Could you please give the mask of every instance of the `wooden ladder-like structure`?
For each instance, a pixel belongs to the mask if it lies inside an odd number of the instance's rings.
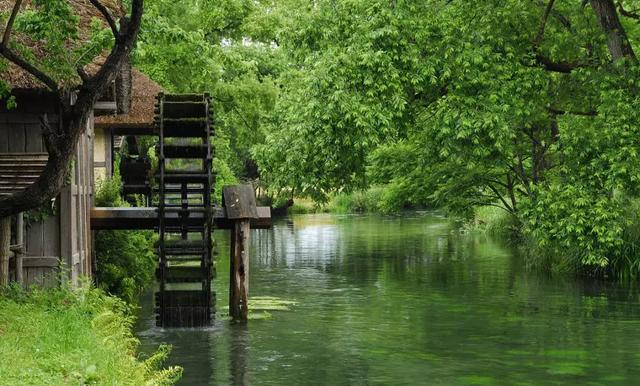
[[[211,285],[213,275],[212,252],[212,199],[213,183],[212,166],[213,150],[210,139],[213,134],[210,99],[208,95],[167,95],[161,94],[157,96],[156,121],[159,137],[157,149],[158,161],[157,183],[158,215],[158,267],[156,273],[160,288],[156,294],[156,325],[164,327],[192,327],[205,326],[211,324],[213,303]]]

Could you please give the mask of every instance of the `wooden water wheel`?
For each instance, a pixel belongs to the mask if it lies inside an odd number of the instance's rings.
[[[213,134],[210,99],[208,95],[168,95],[160,94],[157,99],[156,110],[156,121],[159,137],[157,149],[158,165],[156,190],[157,194],[158,228],[159,233],[157,278],[160,287],[156,295],[157,326],[170,327],[191,327],[204,326],[211,323],[213,305],[211,283],[213,275],[212,256],[212,199],[213,183],[212,166],[213,150],[210,139]],[[167,222],[167,217],[177,215],[178,221]]]

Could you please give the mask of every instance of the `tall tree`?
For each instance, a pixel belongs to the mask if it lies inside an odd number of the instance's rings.
[[[65,62],[43,64],[34,59],[38,56],[29,52],[29,47],[12,43],[15,23],[19,20],[22,7],[22,0],[16,0],[2,34],[2,40],[0,44],[0,56],[25,71],[38,80],[55,95],[60,106],[59,125],[52,127],[44,116],[42,122],[43,135],[49,158],[45,169],[35,182],[23,191],[10,196],[0,197],[0,218],[38,207],[58,194],[70,166],[80,134],[85,130],[87,119],[90,115],[95,103],[115,78],[120,68],[132,50],[141,25],[143,10],[143,0],[132,0],[129,15],[116,20],[107,7],[98,0],[90,0],[91,4],[99,11],[111,32],[113,38],[110,52],[97,71],[90,76],[81,64],[87,63],[86,59],[76,58],[79,65],[74,69],[76,78],[74,82],[69,82],[70,74],[62,72]],[[26,15],[24,23],[33,28],[25,28],[23,32],[45,32],[40,38],[56,43],[58,50],[67,50],[66,43],[76,38],[77,21],[74,13],[68,2],[49,0],[35,0],[31,2],[35,8]],[[41,68],[48,67],[49,73]]]

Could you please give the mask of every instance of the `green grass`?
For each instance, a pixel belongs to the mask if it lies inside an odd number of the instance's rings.
[[[466,224],[466,230],[482,232],[490,236],[505,237],[518,240],[520,236],[520,228],[517,219],[512,215],[506,211],[500,208],[491,206],[476,207],[474,211],[474,216],[472,220]]]
[[[328,210],[333,213],[375,213],[384,211],[381,205],[383,201],[384,188],[380,187],[372,187],[364,191],[356,191],[349,193],[341,193],[334,195],[328,205]]]
[[[181,368],[159,369],[161,364],[170,351],[164,346],[152,357],[142,360],[137,357],[136,350],[138,343],[131,331],[133,320],[127,315],[125,303],[116,298],[105,295],[102,291],[86,287],[74,290],[67,288],[34,291],[27,293],[16,288],[3,289],[0,294],[0,359],[0,385],[84,385],[88,384],[111,385],[173,385],[181,375]]]

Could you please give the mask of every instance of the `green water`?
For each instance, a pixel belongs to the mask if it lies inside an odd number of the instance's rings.
[[[198,330],[165,330],[153,327],[151,296],[145,295],[138,330],[145,351],[162,342],[174,345],[171,363],[184,366],[183,385],[433,385],[510,384],[531,385],[566,384],[640,384],[640,299],[635,287],[568,278],[552,278],[527,271],[515,250],[479,235],[460,235],[444,217],[424,212],[400,217],[316,215],[302,215],[276,221],[272,230],[252,230],[251,296],[273,296],[298,302],[291,311],[271,312],[271,319],[250,321],[248,326],[235,325],[219,318],[211,328]],[[218,309],[226,309],[228,290],[228,233],[218,230],[217,289]]]

